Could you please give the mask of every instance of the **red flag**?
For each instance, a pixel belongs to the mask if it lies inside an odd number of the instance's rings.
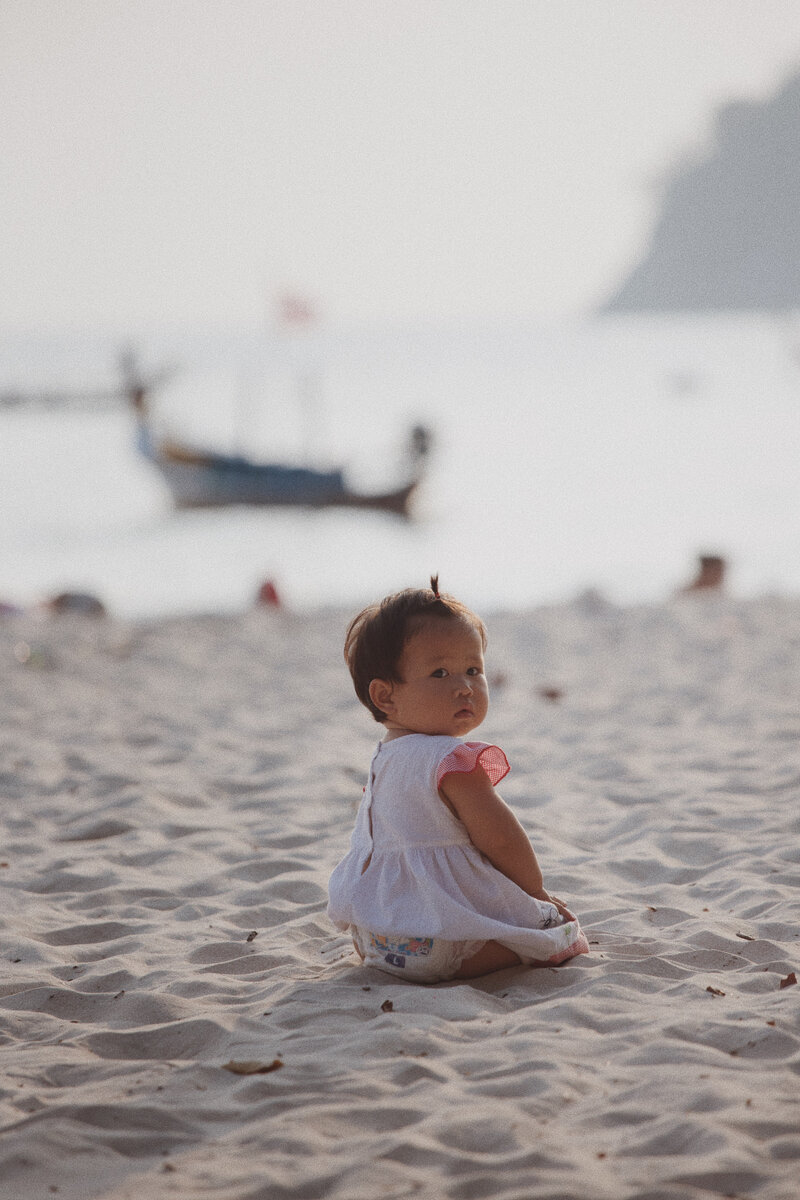
[[[315,320],[316,316],[313,304],[307,299],[296,293],[286,292],[279,297],[279,320],[286,325],[295,326],[309,324]]]

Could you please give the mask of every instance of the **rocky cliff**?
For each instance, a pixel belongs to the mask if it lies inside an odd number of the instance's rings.
[[[603,306],[604,310],[755,309],[781,310],[800,308],[800,72],[789,79],[773,97],[762,103],[742,102],[729,103],[717,112],[713,140],[706,153],[676,167],[668,176],[651,242],[642,259]]]

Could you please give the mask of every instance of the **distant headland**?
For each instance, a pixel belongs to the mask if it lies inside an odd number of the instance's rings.
[[[602,306],[602,311],[659,310],[721,310],[744,309],[785,311],[800,308],[800,71],[789,78],[775,95],[763,102],[735,101],[717,111],[713,142],[703,156],[679,163],[668,176],[651,243],[639,262]]]

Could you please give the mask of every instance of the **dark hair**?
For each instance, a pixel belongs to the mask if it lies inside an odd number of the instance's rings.
[[[438,592],[438,576],[431,576],[431,589],[405,589],[363,609],[350,623],[345,639],[344,654],[359,700],[369,709],[376,721],[383,722],[387,716],[373,702],[369,694],[370,682],[377,678],[400,683],[399,663],[406,644],[422,622],[429,619],[448,620],[465,620],[479,632],[484,649],[486,645],[486,628],[478,616],[454,597]]]

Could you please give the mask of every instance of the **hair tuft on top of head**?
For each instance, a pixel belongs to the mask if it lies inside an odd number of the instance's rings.
[[[439,584],[439,578],[438,573],[431,576],[430,579],[430,585],[436,599],[440,599]]]

